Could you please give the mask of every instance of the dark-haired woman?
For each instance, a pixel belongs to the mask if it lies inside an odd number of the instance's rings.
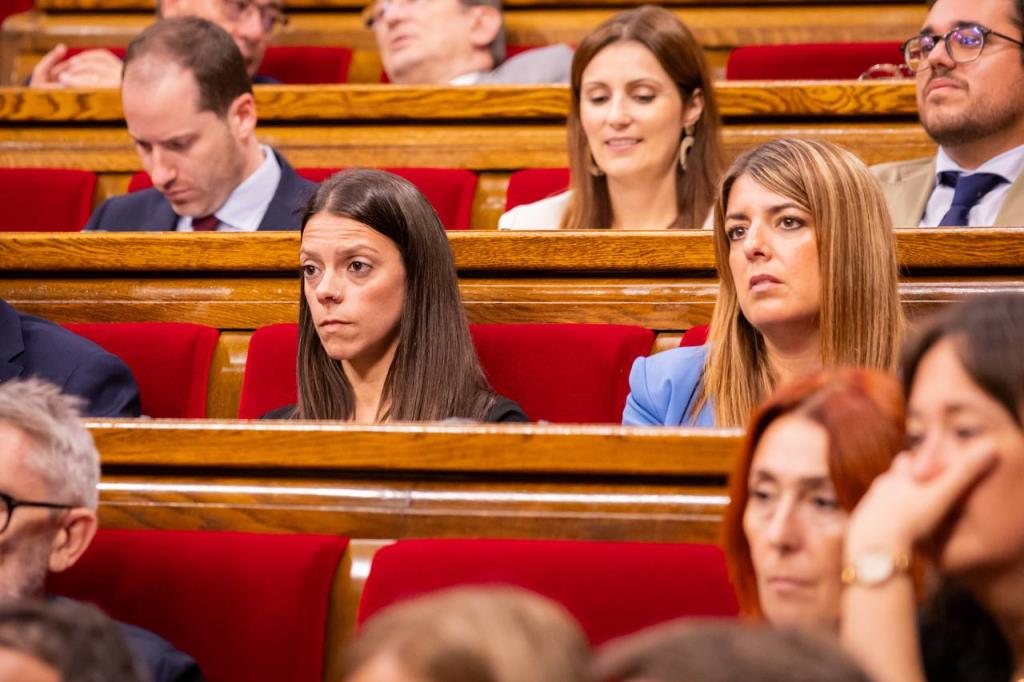
[[[528,420],[516,403],[495,394],[485,378],[473,346],[460,297],[455,268],[445,231],[430,204],[411,183],[388,172],[364,169],[344,170],[323,182],[308,204],[302,225],[300,258],[302,279],[297,370],[299,404],[273,415],[309,419],[333,419],[360,422],[444,420],[454,418],[491,422]]]
[[[570,191],[534,203],[516,207],[500,218],[499,229],[520,230],[609,228],[643,230],[708,227],[718,177],[723,168],[718,110],[702,48],[687,27],[667,10],[649,5],[617,13],[585,37],[574,54],[571,76],[572,101],[568,122]]]

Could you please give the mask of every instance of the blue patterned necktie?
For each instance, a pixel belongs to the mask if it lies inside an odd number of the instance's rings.
[[[945,186],[954,188],[954,196],[950,208],[940,221],[938,226],[967,226],[970,210],[988,193],[1001,184],[1008,182],[1005,178],[997,174],[989,173],[976,173],[965,175],[958,171],[944,171],[939,173],[939,183]]]

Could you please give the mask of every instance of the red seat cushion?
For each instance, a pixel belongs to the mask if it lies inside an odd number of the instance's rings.
[[[635,357],[649,354],[655,334],[647,328],[619,325],[580,325],[566,324],[532,325],[470,325],[475,347],[488,379],[497,392],[518,402],[531,419],[565,423],[619,423],[628,392],[628,374]],[[295,360],[297,351],[297,325],[284,324],[265,327],[255,331],[250,342],[238,418],[256,418],[269,410],[296,402]]]
[[[531,419],[563,423],[620,423],[629,388],[628,377],[634,358],[650,353],[655,333],[647,328],[621,325],[553,324],[470,325],[478,356],[490,382],[497,392],[518,402]]]
[[[8,0],[0,4],[0,24],[9,16],[18,13],[29,11],[33,5],[33,0]]]
[[[856,79],[873,65],[885,63],[899,65],[904,61],[897,42],[871,42],[865,43],[801,44],[781,45],[752,45],[735,48],[730,52],[725,71],[726,80],[817,79]]]
[[[706,343],[709,331],[709,325],[700,325],[689,328],[683,335],[680,341],[680,347],[702,346]]]
[[[469,584],[509,584],[529,589],[561,603],[580,623],[594,645],[667,620],[685,616],[728,617],[737,615],[737,607],[721,551],[713,545],[550,541],[436,539],[399,541],[376,552],[363,592],[358,617],[360,623],[391,603],[448,587]]]
[[[259,74],[272,77],[285,84],[327,84],[347,82],[352,50],[346,47],[280,46],[268,47],[259,69]]]
[[[123,360],[134,374],[139,387],[143,414],[153,417],[176,418],[201,418],[205,416],[209,373],[214,351],[219,337],[219,330],[209,327],[190,323],[144,322],[140,323],[70,323],[64,325],[67,329],[92,341]]]
[[[27,168],[2,168],[0,172],[0,204],[5,208],[0,215],[0,231],[80,231],[91,214],[94,191],[97,183],[96,173],[82,170]]]
[[[196,659],[209,682],[263,681],[268,682],[320,682],[330,593],[337,567],[349,541],[333,536],[217,532],[101,530],[81,560],[68,571],[50,576],[49,589],[54,593],[96,604],[113,618],[153,631]]]
[[[506,193],[505,211],[507,211],[516,206],[535,202],[562,192],[568,188],[570,177],[568,168],[547,168],[543,169],[525,169],[512,173]]]

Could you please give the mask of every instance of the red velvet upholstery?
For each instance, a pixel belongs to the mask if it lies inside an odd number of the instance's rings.
[[[178,418],[201,418],[205,416],[209,371],[219,334],[218,329],[190,323],[144,322],[140,323],[71,323],[63,325],[68,329],[92,341],[123,360],[131,370],[139,386],[143,414],[153,417]]]
[[[30,10],[33,5],[33,0],[6,0],[0,3],[0,23],[2,23],[8,16]]]
[[[5,207],[0,218],[0,231],[80,231],[91,214],[94,191],[98,180],[93,172],[81,170],[26,168],[2,168],[0,172],[0,204]]]
[[[730,52],[725,71],[726,80],[793,79],[855,79],[872,66],[880,63],[901,64],[903,59],[897,42],[873,42],[867,43],[802,44],[780,45],[752,45],[735,48]]]
[[[566,423],[619,423],[628,391],[628,374],[635,357],[649,354],[655,335],[650,329],[620,325],[580,325],[566,324],[532,325],[470,325],[473,340],[482,365],[496,391],[518,402],[532,419]],[[256,418],[269,410],[296,402],[295,363],[297,340],[297,325],[282,324],[256,329],[250,342],[240,403],[239,418]]]
[[[360,623],[391,603],[448,587],[469,584],[509,584],[529,589],[561,603],[578,620],[594,645],[670,619],[686,616],[736,616],[737,607],[721,550],[712,545],[599,542],[441,539],[400,541],[377,551],[363,590],[358,617]]]
[[[347,82],[352,50],[346,47],[280,46],[268,47],[259,69],[259,74],[272,77],[285,84],[327,84]]]
[[[126,51],[126,47],[70,47],[65,54],[64,59],[69,59],[83,52],[96,49],[104,49],[114,54],[119,59],[123,60]]]
[[[256,419],[270,410],[297,402],[296,373],[296,361],[298,341],[298,328],[296,324],[277,324],[256,329],[250,338],[240,399],[238,419]]]
[[[209,682],[320,682],[331,585],[349,540],[333,536],[219,532],[102,530],[81,560],[71,570],[51,576],[48,589],[54,593],[96,604],[115,619],[153,631],[196,659]]]
[[[709,325],[700,325],[689,328],[683,335],[680,341],[680,347],[703,346],[707,341],[709,330]]]
[[[546,168],[542,169],[524,169],[512,173],[506,193],[505,211],[519,205],[531,203],[565,191],[569,184],[569,170],[565,168]]]
[[[448,229],[468,229],[470,225],[473,199],[478,179],[474,172],[463,169],[422,168],[390,168],[385,169],[408,180],[416,186],[435,209],[443,225]],[[298,174],[314,182],[318,183],[337,172],[341,168],[298,168]],[[135,173],[130,181],[128,191],[133,192],[152,187],[152,181],[146,172]]]

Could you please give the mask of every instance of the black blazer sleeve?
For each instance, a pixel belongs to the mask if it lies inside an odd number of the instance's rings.
[[[138,417],[141,413],[141,403],[137,384],[129,368],[117,357],[105,352],[98,352],[75,368],[63,388],[64,392],[85,397],[89,402],[86,412],[88,416],[123,417]]]
[[[486,423],[528,423],[530,419],[519,405],[514,401],[503,396],[498,395],[492,408],[486,419]]]

